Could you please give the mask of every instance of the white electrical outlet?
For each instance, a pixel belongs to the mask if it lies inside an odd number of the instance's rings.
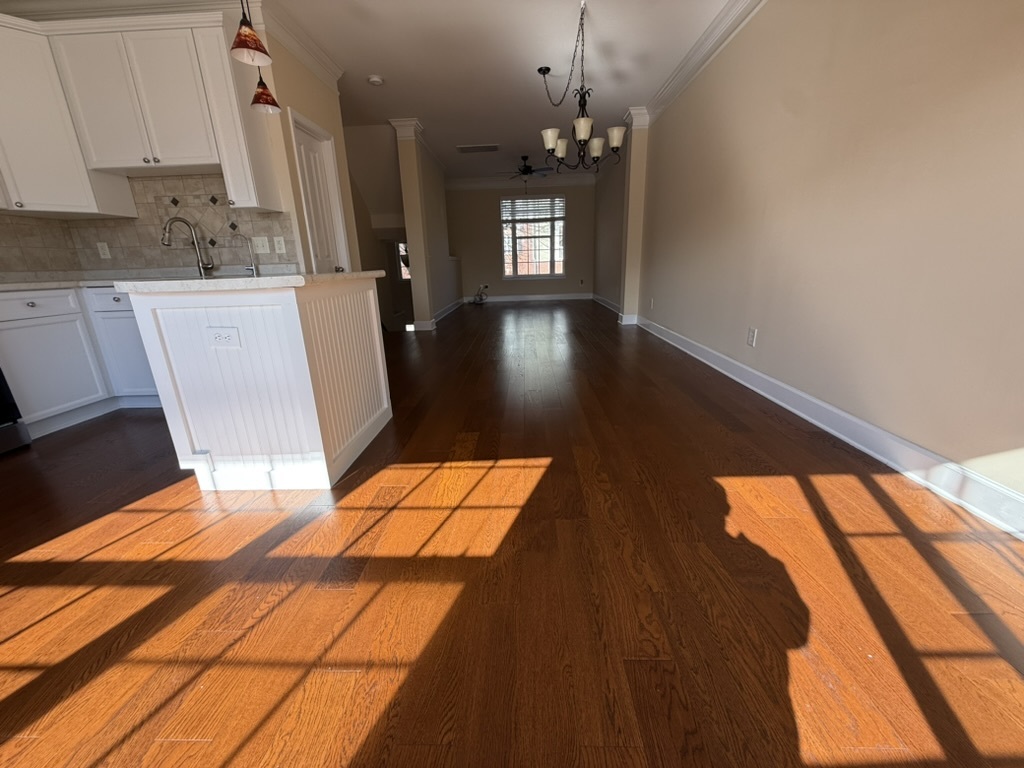
[[[753,348],[756,344],[758,329],[752,327],[748,327],[747,341],[747,345]]]
[[[269,254],[270,252],[268,237],[263,236],[252,237],[252,241],[254,252],[260,254]]]
[[[280,236],[275,236],[274,239],[275,254],[282,254],[286,253],[285,241],[284,237]]]
[[[101,259],[111,259],[111,256],[107,242],[97,242],[96,246]]]
[[[241,345],[238,329],[234,327],[206,327],[206,338],[210,347],[220,347],[239,348]]]

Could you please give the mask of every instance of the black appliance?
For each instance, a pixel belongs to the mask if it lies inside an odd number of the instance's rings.
[[[26,426],[20,421],[22,417],[1,369],[0,372],[0,453],[8,451],[29,444],[31,439]]]

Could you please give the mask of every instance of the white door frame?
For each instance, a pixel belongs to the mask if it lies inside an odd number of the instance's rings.
[[[334,137],[318,125],[290,107],[285,107],[286,115],[292,135],[292,150],[302,207],[302,222],[306,231],[306,241],[309,246],[309,264],[316,273],[317,260],[312,252],[313,236],[308,215],[309,203],[302,179],[297,133],[301,131],[311,136],[322,144],[330,170],[327,174],[329,201],[329,207],[332,213],[337,244],[338,262],[347,272],[351,271],[351,261],[347,242],[339,179],[337,171],[337,160]]]

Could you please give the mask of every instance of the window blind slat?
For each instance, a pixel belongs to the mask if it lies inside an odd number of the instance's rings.
[[[556,197],[537,197],[501,200],[501,213],[502,221],[516,221],[539,220],[565,217],[565,199],[561,196]]]

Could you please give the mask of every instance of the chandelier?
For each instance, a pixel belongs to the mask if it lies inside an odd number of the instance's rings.
[[[556,101],[552,98],[547,79],[552,68],[546,66],[540,67],[537,72],[542,76],[549,101],[555,107],[560,106],[568,95],[576,65],[577,55],[579,59],[579,86],[572,92],[578,103],[578,111],[571,128],[572,156],[568,157],[570,153],[570,138],[559,138],[559,128],[548,128],[540,131],[547,152],[546,163],[560,172],[563,168],[571,170],[581,169],[598,171],[606,145],[606,138],[593,136],[593,119],[588,115],[587,104],[593,90],[585,85],[585,26],[586,0],[582,0],[577,34],[569,76],[561,98]],[[608,128],[607,144],[617,164],[621,159],[619,152],[626,132],[625,125]]]

